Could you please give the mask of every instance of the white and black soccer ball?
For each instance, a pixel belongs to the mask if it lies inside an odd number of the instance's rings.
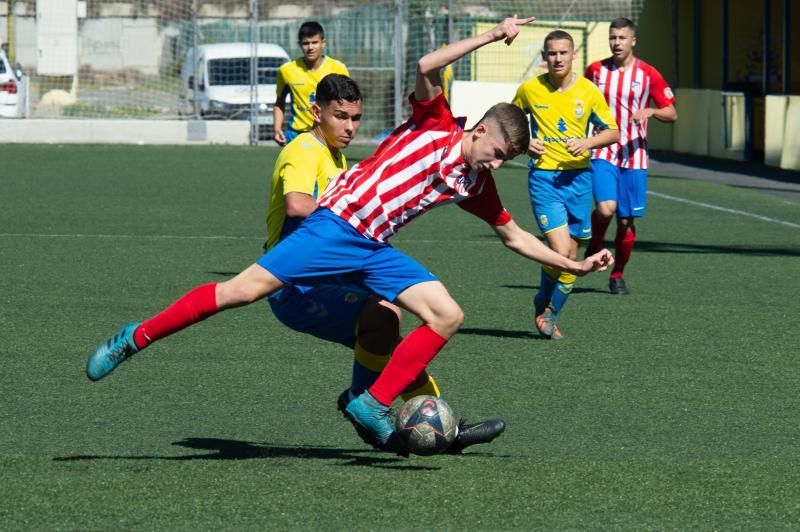
[[[409,452],[414,454],[426,456],[437,454],[447,449],[457,436],[458,421],[449,405],[443,399],[428,395],[414,397],[403,404],[398,413],[395,425],[396,431],[406,445]]]

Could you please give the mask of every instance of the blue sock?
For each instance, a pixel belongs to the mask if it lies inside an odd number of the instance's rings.
[[[374,372],[361,365],[358,361],[354,360],[353,363],[352,380],[350,390],[353,396],[357,397],[371,386],[379,376],[379,372]]]
[[[554,292],[550,301],[550,306],[552,310],[552,318],[555,320],[570,294],[574,285],[573,283],[565,284],[560,281],[556,283]]]
[[[536,314],[541,314],[550,302],[557,284],[557,277],[552,277],[543,267],[541,270],[541,276],[540,287],[534,299],[535,310]]]

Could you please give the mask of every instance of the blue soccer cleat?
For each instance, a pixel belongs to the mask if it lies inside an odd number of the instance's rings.
[[[347,404],[343,411],[344,416],[351,421],[359,435],[365,443],[382,450],[393,450],[396,438],[392,437],[395,431],[390,415],[390,409],[376,400],[370,393],[366,391]],[[340,407],[344,399],[340,398]]]
[[[126,360],[139,351],[139,349],[135,344],[133,338],[134,331],[139,327],[140,323],[131,323],[126,325],[121,329],[112,337],[105,342],[99,345],[87,361],[86,372],[88,378],[93,381],[100,380],[114,370],[118,365]]]

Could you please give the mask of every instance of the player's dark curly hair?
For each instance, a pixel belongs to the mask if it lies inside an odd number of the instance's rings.
[[[323,39],[325,39],[324,30],[321,24],[315,21],[309,21],[303,23],[300,27],[298,31],[298,42],[310,37],[319,36]]]
[[[490,107],[478,123],[488,120],[492,121],[496,126],[509,146],[508,160],[512,159],[518,155],[527,151],[530,140],[530,130],[528,121],[526,115],[520,108],[513,104],[501,102]]]
[[[315,100],[318,104],[325,103],[329,103],[333,101],[340,101],[357,102],[363,100],[361,92],[358,85],[354,80],[347,76],[338,74],[327,74],[318,84],[316,90]]]

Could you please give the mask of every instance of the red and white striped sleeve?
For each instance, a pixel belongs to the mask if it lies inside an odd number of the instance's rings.
[[[664,108],[676,102],[673,92],[658,70],[650,65],[646,65],[647,74],[650,79],[650,96],[658,108]]]

